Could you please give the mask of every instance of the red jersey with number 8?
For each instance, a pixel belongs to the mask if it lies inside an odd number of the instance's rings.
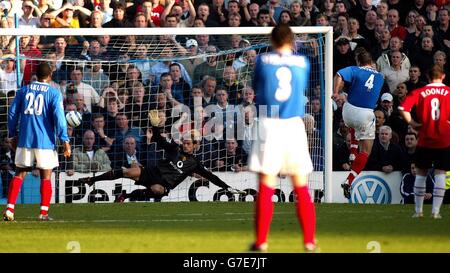
[[[450,147],[450,87],[440,83],[432,83],[415,90],[407,96],[403,103],[398,108],[409,113],[415,104],[416,107],[417,121],[423,125],[419,129],[418,146],[428,148],[443,148]]]

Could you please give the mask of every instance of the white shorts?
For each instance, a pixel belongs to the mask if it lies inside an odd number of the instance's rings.
[[[17,148],[15,158],[15,163],[16,167],[22,168],[26,168],[33,167],[34,162],[36,161],[36,167],[40,169],[49,170],[59,166],[58,156],[56,150],[46,149],[19,148]]]
[[[269,118],[261,119],[253,135],[254,141],[249,159],[249,169],[252,171],[269,175],[276,175],[280,173],[284,175],[307,175],[312,172],[313,167],[309,152],[307,138],[303,121],[300,117],[286,119],[271,119]]]
[[[374,113],[372,109],[357,107],[347,102],[343,105],[343,109],[342,113],[344,122],[348,127],[355,129],[355,137],[357,140],[366,139],[375,139],[376,124],[375,123],[376,119]]]

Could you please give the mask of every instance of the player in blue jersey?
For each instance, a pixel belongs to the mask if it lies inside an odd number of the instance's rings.
[[[8,194],[8,204],[3,219],[6,221],[14,221],[14,206],[24,178],[26,173],[30,171],[36,160],[36,167],[40,170],[41,184],[41,202],[39,219],[44,221],[52,219],[48,216],[48,211],[52,195],[51,178],[52,170],[59,165],[58,160],[56,140],[58,137],[63,143],[65,157],[70,157],[71,152],[67,130],[67,123],[65,118],[61,92],[49,85],[51,78],[52,71],[48,62],[39,64],[36,72],[38,81],[30,84],[22,88],[17,92],[8,114],[8,123],[9,137],[12,138],[13,146],[16,150],[15,162],[16,166],[16,174],[11,181]]]
[[[351,191],[351,185],[356,176],[364,169],[369,155],[372,149],[375,136],[375,116],[373,111],[376,106],[384,81],[383,75],[376,70],[373,66],[373,61],[369,52],[362,49],[356,54],[356,61],[359,66],[349,66],[338,71],[334,78],[334,88],[333,99],[337,100],[340,92],[343,88],[345,84],[349,84],[347,101],[343,107],[343,119],[346,125],[350,128],[350,132],[352,136],[351,143],[351,156],[350,160],[353,160],[350,173],[345,182],[341,185],[343,189],[345,198],[350,199]]]
[[[289,26],[281,24],[274,27],[270,36],[273,50],[272,52],[258,56],[254,72],[253,85],[257,98],[257,107],[259,111],[259,128],[251,151],[249,167],[253,171],[259,173],[259,191],[256,202],[255,220],[256,240],[250,248],[254,251],[266,251],[268,234],[273,213],[273,206],[272,198],[279,173],[290,176],[292,181],[297,200],[297,213],[303,232],[303,242],[306,251],[316,251],[315,232],[315,208],[310,196],[307,181],[307,176],[313,169],[312,162],[309,154],[307,136],[302,118],[305,111],[305,99],[304,94],[308,84],[310,64],[304,56],[293,55],[295,37]],[[264,108],[267,108],[267,115],[264,114]]]

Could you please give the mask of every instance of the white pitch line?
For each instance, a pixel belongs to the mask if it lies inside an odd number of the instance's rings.
[[[223,213],[226,215],[254,215],[254,212],[240,212],[236,213],[232,212]],[[294,214],[293,212],[274,212],[273,215],[279,215]]]
[[[225,221],[253,221],[253,218],[224,218],[220,219],[216,218],[212,219],[141,219],[127,220],[123,219],[123,220],[119,219],[97,220],[56,220],[44,222],[38,221],[39,220],[34,221],[24,220],[26,221],[17,220],[13,222],[8,223],[15,224],[20,224],[25,223],[23,224],[36,223],[118,223],[141,222],[198,222],[202,222]]]
[[[113,219],[81,220],[55,220],[49,222],[53,223],[108,223],[145,222],[179,222],[212,221],[252,221],[255,219],[252,217],[247,218],[220,218],[188,219],[140,219],[132,219],[128,220],[122,219]],[[208,216],[212,215],[217,216],[217,214],[211,213],[178,213],[177,216]],[[227,212],[223,215],[231,216],[236,215],[236,216],[247,215],[253,216],[254,214],[253,212]],[[24,221],[18,220],[12,223],[35,223],[40,221],[33,217],[23,217],[26,219],[36,219],[35,221],[26,220]],[[288,212],[274,212],[274,215],[278,215],[293,214]],[[169,217],[172,215],[158,215],[155,217]]]

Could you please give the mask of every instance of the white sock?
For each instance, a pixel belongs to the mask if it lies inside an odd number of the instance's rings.
[[[423,207],[424,197],[426,190],[426,177],[424,176],[416,175],[414,186],[415,212],[418,213],[422,213],[423,211]]]
[[[442,204],[445,193],[445,174],[437,174],[439,175],[435,175],[435,183],[433,193],[432,210],[432,214],[438,214],[440,210],[441,204]]]

